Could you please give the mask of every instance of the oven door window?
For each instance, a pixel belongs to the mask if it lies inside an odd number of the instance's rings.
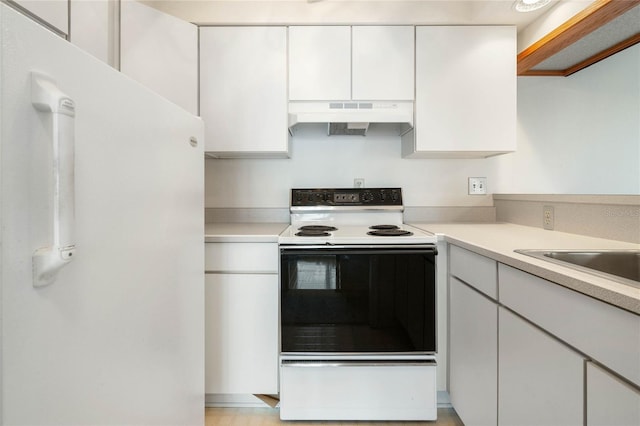
[[[383,249],[318,249],[314,250],[281,249],[281,331],[282,351],[288,353],[374,353],[435,352],[435,250]]]

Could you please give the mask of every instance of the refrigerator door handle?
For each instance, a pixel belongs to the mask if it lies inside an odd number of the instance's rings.
[[[31,87],[32,103],[37,110],[51,114],[52,120],[52,148],[53,180],[53,215],[52,220],[53,240],[51,246],[38,248],[32,256],[33,270],[33,287],[47,286],[55,281],[58,271],[72,260],[75,254],[74,224],[75,220],[75,192],[74,165],[75,137],[74,133],[75,105],[74,101],[58,89],[53,78],[37,72],[32,72],[31,79]]]

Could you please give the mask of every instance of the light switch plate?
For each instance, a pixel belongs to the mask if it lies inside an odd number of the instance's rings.
[[[483,195],[487,194],[487,177],[469,177],[468,182],[468,191],[469,195]]]

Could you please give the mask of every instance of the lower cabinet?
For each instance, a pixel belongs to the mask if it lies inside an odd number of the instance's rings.
[[[452,404],[465,425],[544,426],[615,426],[640,425],[640,316],[623,310],[463,248],[451,245],[449,251],[449,391]]]
[[[277,394],[278,388],[278,274],[269,274],[214,273],[205,275],[205,394]]]
[[[583,413],[584,359],[576,352],[504,308],[499,307],[499,321],[498,414],[499,424],[507,426],[525,425],[538,426],[548,425],[579,426],[584,424]]]
[[[452,276],[450,282],[450,300],[449,311],[450,315],[449,332],[450,355],[449,362],[450,369],[449,388],[451,401],[457,413],[467,425],[497,425],[498,341],[497,329],[498,313],[497,303]]]
[[[586,426],[635,426],[640,425],[640,391],[619,379],[592,362],[588,362],[586,371],[587,391],[586,398],[587,410]]]

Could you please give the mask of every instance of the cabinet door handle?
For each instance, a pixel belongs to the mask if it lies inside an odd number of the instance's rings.
[[[74,226],[75,222],[75,181],[74,174],[75,128],[75,103],[71,98],[58,89],[53,79],[43,74],[36,72],[31,73],[31,88],[32,104],[37,110],[51,115],[52,165],[53,169],[52,184],[52,242],[50,246],[38,248],[33,255],[33,287],[40,287],[53,283],[59,270],[70,262],[75,254]]]

